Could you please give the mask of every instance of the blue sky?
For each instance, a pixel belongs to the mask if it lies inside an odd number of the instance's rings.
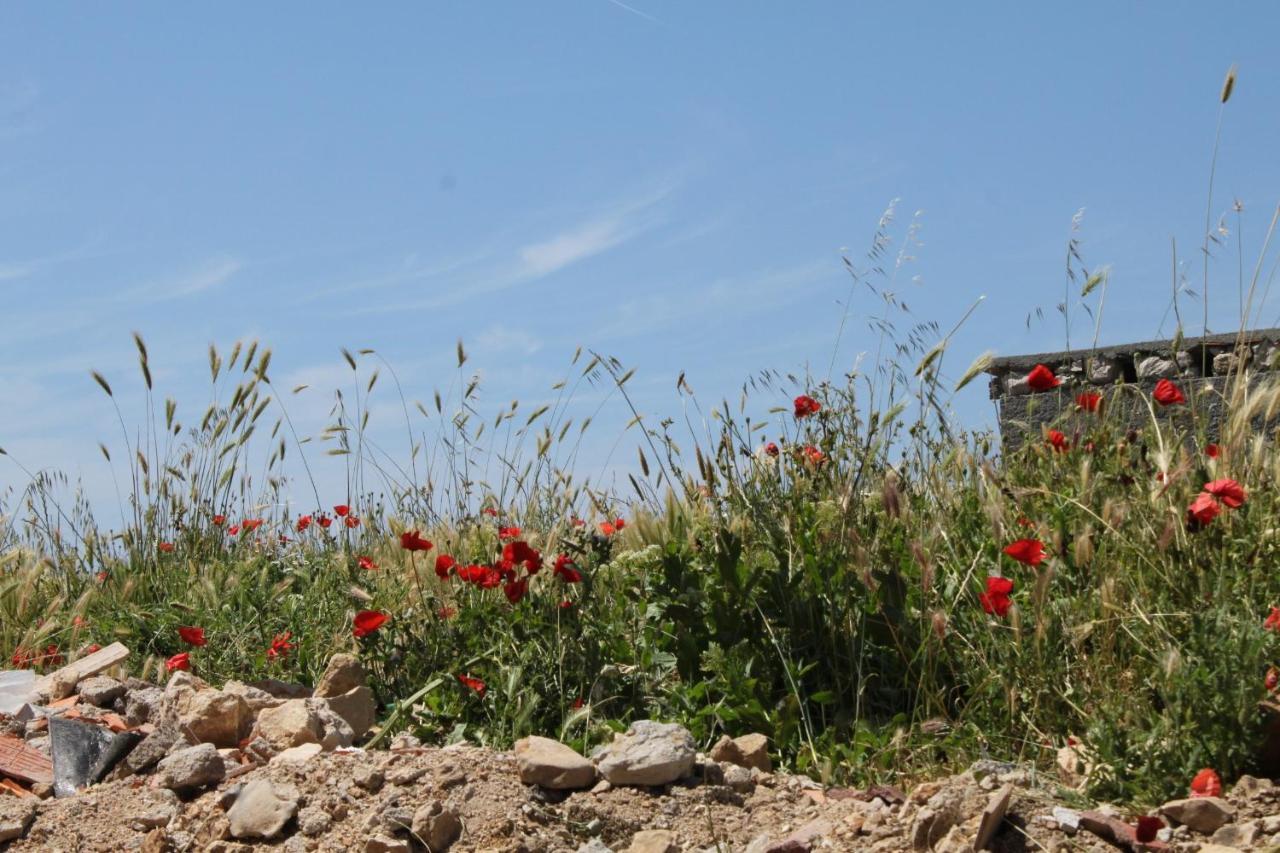
[[[704,402],[736,394],[743,379],[763,368],[826,370],[847,284],[840,251],[859,259],[885,206],[899,198],[897,238],[918,210],[919,241],[894,288],[920,318],[950,326],[980,294],[988,298],[953,343],[950,375],[988,347],[1005,354],[1060,347],[1064,251],[1072,217],[1082,207],[1084,261],[1113,271],[1101,336],[1106,343],[1154,336],[1169,299],[1172,237],[1198,289],[1206,188],[1222,75],[1236,61],[1240,80],[1226,113],[1212,217],[1242,201],[1246,266],[1251,269],[1280,189],[1280,59],[1273,50],[1280,9],[1265,3],[886,4],[552,0],[537,3],[281,4],[228,6],[7,4],[0,12],[0,339],[0,445],[29,467],[61,467],[102,497],[107,479],[95,442],[114,439],[113,412],[87,376],[93,366],[116,384],[128,415],[140,389],[129,332],[146,336],[160,393],[178,398],[181,414],[197,419],[207,400],[206,345],[256,337],[273,348],[277,384],[311,383],[311,398],[291,401],[306,433],[322,428],[331,388],[347,380],[338,347],[379,349],[419,399],[453,380],[453,343],[463,337],[485,379],[485,405],[543,397],[579,344],[613,354],[637,369],[634,393],[647,413],[679,414],[674,379],[682,369]],[[1236,310],[1235,214],[1226,246],[1213,257],[1214,329],[1232,329]],[[876,342],[865,330],[866,299],[855,305],[838,363],[846,367]],[[981,381],[956,400],[966,422],[992,421]],[[620,425],[584,454],[581,465],[608,470]],[[25,481],[13,466],[0,464],[0,487]],[[614,404],[601,417],[619,425],[630,416]],[[1037,305],[1046,319],[1024,326]]]

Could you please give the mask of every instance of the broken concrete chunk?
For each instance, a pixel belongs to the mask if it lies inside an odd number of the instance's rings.
[[[231,835],[236,838],[248,838],[269,839],[279,834],[286,824],[297,813],[299,797],[297,792],[286,786],[277,786],[267,779],[257,779],[245,785],[227,814]]]
[[[125,685],[114,678],[100,675],[82,679],[76,687],[82,701],[101,708],[111,707],[115,701],[124,695],[126,691]]]
[[[695,744],[688,730],[677,724],[643,720],[632,723],[625,734],[617,734],[612,742],[599,748],[593,757],[600,774],[613,785],[643,785],[652,786],[668,784],[691,774],[696,756]]]
[[[225,777],[225,765],[216,747],[211,744],[204,743],[177,751],[160,761],[157,776],[157,783],[161,786],[176,790],[188,790],[219,782]]]

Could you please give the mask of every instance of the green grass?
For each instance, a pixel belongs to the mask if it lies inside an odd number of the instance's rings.
[[[862,406],[857,375],[838,384],[759,377],[753,393],[779,405],[767,423],[781,445],[776,458],[761,450],[762,424],[723,404],[702,420],[712,426],[682,451],[666,425],[635,426],[641,461],[629,500],[576,485],[556,457],[575,438],[564,405],[527,419],[508,412],[482,430],[464,391],[431,456],[421,453],[419,477],[383,489],[384,500],[352,499],[361,526],[297,529],[297,518],[264,513],[284,488],[283,476],[253,479],[238,472],[254,443],[240,438],[266,411],[268,374],[258,361],[198,429],[155,428],[147,451],[129,448],[133,524],[105,533],[81,502],[65,509],[52,502],[52,484],[38,479],[4,522],[0,577],[0,652],[49,647],[70,655],[92,642],[126,641],[140,673],[162,679],[164,659],[186,649],[198,674],[210,679],[314,679],[331,653],[355,648],[371,669],[389,733],[407,728],[435,741],[465,738],[504,747],[526,732],[550,733],[586,748],[636,717],[681,720],[706,744],[723,733],[769,733],[780,761],[828,780],[864,780],[928,774],[984,756],[1047,764],[1069,735],[1083,741],[1098,766],[1091,782],[1098,795],[1145,799],[1175,794],[1202,765],[1230,775],[1249,769],[1262,729],[1256,705],[1279,638],[1262,621],[1280,595],[1274,520],[1280,453],[1249,427],[1250,416],[1276,402],[1275,389],[1237,383],[1218,459],[1199,453],[1204,437],[1180,432],[1155,415],[1135,434],[1108,414],[1070,413],[1062,430],[1078,438],[1066,453],[1036,441],[999,460],[988,436],[956,433],[942,413],[931,357],[919,380],[890,370],[878,412]],[[507,524],[545,558],[522,599],[435,574],[435,556],[446,552],[465,564],[497,565]],[[1185,510],[1204,483],[1224,476],[1244,483],[1250,498],[1200,530],[1188,529]],[[334,432],[357,483],[361,466],[378,463],[359,418]],[[576,372],[626,399],[626,372],[609,360],[586,356]],[[984,612],[979,600],[989,573],[1013,579],[1012,607],[1003,618]],[[1044,541],[1048,555],[1037,568],[1012,561],[1000,549],[1023,536]],[[360,609],[386,612],[390,622],[365,639],[354,638],[351,619]],[[797,420],[789,399],[803,390],[821,401],[820,413]],[[556,554],[572,556],[583,580],[568,584],[551,569]],[[435,544],[426,552],[403,551],[397,534],[413,528]],[[179,626],[204,627],[209,644],[192,650],[177,637]],[[274,637],[288,631],[297,645],[281,659],[266,655]],[[463,466],[504,472],[496,485],[464,475]],[[230,537],[227,527],[260,515],[262,527]],[[628,524],[607,537],[596,524],[622,515]],[[483,695],[461,683],[459,674],[483,680]]]

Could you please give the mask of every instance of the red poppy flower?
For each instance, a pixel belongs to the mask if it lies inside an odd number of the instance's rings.
[[[242,528],[246,531],[251,531],[255,530],[262,525],[263,521],[262,519],[245,519],[242,523]]]
[[[567,610],[573,608],[573,602],[570,600],[563,600],[558,605],[559,609],[563,610]]]
[[[522,579],[506,583],[503,588],[505,594],[510,603],[515,604],[524,598],[528,590],[528,578],[522,578]]]
[[[1222,784],[1217,772],[1210,768],[1204,768],[1196,774],[1191,783],[1191,797],[1216,797],[1220,795],[1222,790]]]
[[[584,705],[584,701],[581,697],[577,697],[572,704],[572,709],[575,710],[581,709]]]
[[[298,518],[296,525],[297,532],[302,533],[312,524],[314,518],[310,515],[303,515]]]
[[[491,507],[486,507],[481,510],[482,514],[492,517],[497,517],[498,513],[496,509]]]
[[[349,515],[344,518],[344,523],[347,528],[352,529],[359,527],[361,523],[360,519],[357,516]]]
[[[1047,434],[1047,443],[1051,445],[1056,452],[1065,452],[1068,448],[1068,443],[1066,437],[1061,431],[1055,430],[1049,430]]]
[[[287,631],[282,634],[274,636],[271,644],[266,653],[268,660],[275,660],[287,657],[289,651],[296,648],[296,644],[290,642],[291,638],[291,631]]]
[[[1019,562],[1035,567],[1043,561],[1045,552],[1043,543],[1036,539],[1027,538],[1018,540],[1008,545],[1003,549],[1003,553]]]
[[[185,652],[183,653],[175,654],[166,661],[165,666],[167,672],[173,672],[179,670],[190,671],[190,654]]]
[[[498,534],[500,539],[513,539],[518,538],[521,534],[521,529],[516,526],[503,526],[499,528]]]
[[[442,554],[436,558],[435,565],[435,572],[441,580],[447,580],[450,574],[457,564],[455,558],[450,555]]]
[[[328,529],[332,523],[332,518],[326,515],[322,514],[317,518],[316,522],[321,528]]]
[[[378,566],[370,556],[358,556],[357,564],[359,568],[366,570],[374,570],[378,568]]]
[[[1020,527],[1029,528],[1034,526],[1034,522],[1025,516],[1019,516],[1016,522]]]
[[[1243,505],[1247,499],[1247,493],[1237,481],[1224,478],[1207,483],[1204,487],[1204,491],[1216,497],[1229,508],[1236,509]]]
[[[1214,443],[1209,443],[1204,448],[1204,453],[1209,458],[1215,459],[1219,457],[1220,453],[1220,446]]]
[[[586,524],[585,520],[580,518],[575,517],[570,520],[573,527],[584,527]]]
[[[615,519],[614,524],[615,529],[619,531],[626,527],[626,521],[620,517]]]
[[[375,632],[387,622],[389,618],[386,614],[379,611],[364,610],[357,613],[353,620],[353,633],[356,638],[362,638]]]
[[[1167,379],[1161,379],[1156,385],[1152,393],[1153,398],[1163,406],[1185,403],[1185,398],[1179,387],[1174,383]]]
[[[1148,844],[1156,840],[1157,835],[1160,830],[1164,828],[1164,823],[1159,817],[1153,816],[1140,816],[1137,821],[1137,825],[1135,829],[1135,837],[1138,842],[1144,844]]]
[[[1187,511],[1190,518],[1198,525],[1209,525],[1217,516],[1221,510],[1219,503],[1213,496],[1206,492],[1201,492],[1189,506]]]
[[[610,537],[616,533],[616,528],[614,524],[608,521],[599,523],[598,528],[603,536]]]
[[[768,456],[773,457],[779,456],[780,452],[779,446],[774,442],[767,442],[764,447],[764,451]]]
[[[433,547],[433,543],[421,536],[417,530],[403,532],[400,537],[400,542],[402,549],[412,552],[429,550]]]
[[[235,536],[239,533],[240,529],[240,525],[233,525],[227,529],[227,534],[231,536]]]
[[[79,628],[84,627],[88,625],[88,621],[79,615],[75,615],[72,620],[72,624],[74,628]]]
[[[107,571],[103,570],[96,573],[95,578],[97,582],[101,584],[106,582],[110,576]]]
[[[442,620],[448,620],[455,616],[457,612],[455,608],[445,606],[440,608],[436,611],[436,615]]]
[[[1010,593],[1013,589],[1013,582],[1009,579],[990,575],[986,580],[986,591],[979,596],[981,605],[986,613],[1002,617],[1006,615],[1011,605]]]
[[[553,568],[553,574],[559,577],[566,583],[577,583],[582,580],[582,576],[575,566],[571,558],[563,554],[559,554],[556,559]]]
[[[162,552],[168,553],[173,552],[175,547],[173,543],[169,542],[162,542],[158,544],[158,549]]]
[[[809,395],[799,395],[794,400],[794,415],[798,420],[815,414],[821,410],[821,404]]]
[[[1102,398],[1101,394],[1094,392],[1085,392],[1077,395],[1075,399],[1078,407],[1081,411],[1096,413],[1099,409],[1101,404]]]
[[[1270,692],[1274,692],[1280,684],[1280,672],[1273,666],[1268,668],[1264,681],[1265,689]]]
[[[333,508],[335,515],[339,517],[344,517],[348,515],[350,511],[349,505],[335,505]]]
[[[825,454],[819,449],[810,445],[804,447],[802,451],[805,456],[808,463],[814,466],[822,464],[825,460]]]
[[[40,661],[43,665],[50,666],[60,666],[64,661],[63,657],[60,653],[59,647],[55,644],[50,644],[45,649]]]
[[[1280,633],[1280,607],[1272,606],[1269,614],[1264,621],[1263,626],[1265,630],[1271,630]]]
[[[522,540],[517,540],[504,546],[502,557],[503,561],[515,564],[523,564],[530,575],[537,573],[542,566],[542,558],[540,553]]]
[[[217,514],[212,517],[212,521],[215,526],[220,526],[224,525],[226,520],[226,516],[221,514]]]
[[[1046,391],[1061,385],[1061,381],[1050,368],[1042,364],[1037,364],[1029,373],[1026,378],[1029,386],[1035,391]]]
[[[95,653],[101,650],[101,644],[93,643],[86,646],[82,649],[82,654],[86,655]]]
[[[459,682],[476,693],[483,698],[487,690],[487,685],[482,680],[464,674],[460,674],[456,676]]]
[[[179,627],[178,632],[181,639],[188,644],[197,647],[206,645],[206,639],[204,629],[200,627]]]

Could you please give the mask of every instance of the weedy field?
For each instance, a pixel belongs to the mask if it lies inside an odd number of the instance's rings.
[[[1276,689],[1280,639],[1277,509],[1280,449],[1251,423],[1280,407],[1280,388],[1247,381],[1229,382],[1221,432],[1209,441],[1205,388],[1188,378],[1150,397],[1133,386],[1071,387],[1044,370],[1031,382],[1044,394],[1068,394],[1077,405],[1040,440],[1001,456],[996,436],[957,428],[950,396],[982,372],[982,357],[955,383],[941,380],[950,334],[915,321],[878,276],[894,266],[887,214],[851,286],[873,290],[874,358],[857,371],[753,376],[737,401],[704,408],[680,377],[681,416],[659,421],[640,412],[627,390],[632,371],[610,357],[580,350],[547,405],[482,414],[461,342],[453,390],[416,404],[377,351],[343,351],[351,382],[336,398],[325,450],[296,432],[287,405],[296,390],[273,385],[270,352],[253,343],[208,351],[212,404],[189,421],[154,390],[147,345],[136,336],[140,378],[93,376],[110,407],[117,382],[142,381],[148,404],[138,419],[117,407],[120,435],[100,449],[114,474],[125,519],[108,529],[57,475],[37,471],[0,517],[0,651],[12,666],[47,669],[96,645],[125,640],[146,676],[187,668],[212,681],[269,677],[312,683],[334,651],[355,650],[373,674],[382,715],[378,742],[406,729],[433,743],[468,740],[503,747],[529,732],[551,735],[585,750],[640,717],[683,722],[705,746],[723,734],[768,733],[778,762],[824,780],[906,779],[947,772],[982,756],[1050,765],[1062,745],[1076,743],[1090,759],[1092,795],[1152,802],[1177,793],[1205,766],[1229,778],[1253,768],[1267,725],[1257,703]],[[574,471],[591,415],[573,404],[584,385],[634,417],[619,441],[638,454],[625,493],[595,487]],[[409,453],[398,459],[369,433],[370,400],[382,393],[402,408]],[[1065,304],[1087,300],[1100,326],[1106,276],[1081,270],[1072,244]],[[342,457],[346,489],[323,495],[308,465],[318,452]],[[1140,430],[1110,416],[1114,398],[1140,396],[1150,417]],[[1261,273],[1240,301],[1248,319]],[[1260,366],[1240,362],[1238,380]]]
[[[698,419],[710,427],[678,444],[670,424],[631,427],[638,441],[637,470],[626,497],[579,485],[556,457],[571,458],[579,427],[561,404],[525,415],[516,404],[483,424],[469,404],[470,381],[452,405],[439,398],[428,422],[445,426],[432,440],[416,431],[415,457],[394,468],[365,439],[361,408],[335,420],[336,449],[349,463],[351,494],[319,496],[305,512],[275,511],[288,484],[277,473],[288,450],[305,453],[281,408],[261,475],[249,475],[250,438],[277,404],[268,354],[249,346],[209,355],[218,399],[193,429],[179,424],[171,403],[119,452],[103,448],[127,491],[132,520],[121,530],[100,529],[85,503],[56,504],[49,477],[37,475],[2,520],[0,648],[12,666],[46,669],[97,645],[124,639],[147,675],[187,668],[209,679],[271,677],[311,682],[334,651],[355,649],[373,674],[383,714],[380,740],[407,728],[430,742],[468,740],[502,747],[528,733],[547,733],[585,749],[638,717],[680,720],[706,745],[724,733],[767,732],[780,762],[826,780],[922,777],[984,757],[1050,763],[1061,745],[1076,742],[1092,760],[1093,794],[1152,800],[1177,792],[1203,766],[1229,776],[1251,769],[1265,728],[1257,703],[1275,689],[1280,623],[1275,498],[1280,452],[1249,421],[1280,406],[1280,390],[1236,381],[1221,437],[1209,445],[1199,418],[1165,420],[1167,409],[1201,409],[1205,393],[1193,380],[1150,398],[1147,428],[1135,431],[1109,417],[1110,395],[1141,394],[1135,387],[1069,388],[1045,369],[1032,378],[1044,393],[1075,395],[1077,407],[1043,439],[1001,458],[990,436],[956,432],[944,415],[934,353],[922,354],[918,373],[887,367],[878,401],[852,374],[838,383],[762,376],[747,390],[779,405],[759,423],[725,403]],[[628,372],[613,360],[581,353],[574,380],[606,384],[626,406]],[[350,367],[367,395],[378,380],[353,353]],[[148,352],[138,338],[142,382],[149,383]]]

